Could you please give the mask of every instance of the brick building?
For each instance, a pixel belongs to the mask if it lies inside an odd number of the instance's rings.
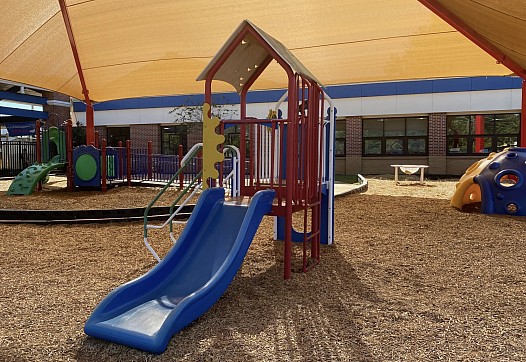
[[[461,175],[472,163],[490,153],[520,144],[521,79],[516,77],[472,77],[344,85],[328,87],[327,92],[337,108],[336,135],[336,157],[335,170],[337,174],[369,174],[392,173],[391,164],[429,164],[429,173],[437,175]],[[183,144],[185,151],[201,140],[201,123],[179,124],[171,110],[188,102],[188,96],[170,96],[120,100],[100,103],[95,106],[95,124],[101,138],[116,139],[122,135],[127,136],[135,147],[145,148],[149,140],[153,142],[154,152],[172,154],[177,152],[179,144]],[[282,95],[284,90],[250,92],[247,115],[264,119]],[[224,93],[219,96],[224,104],[231,104],[234,112],[240,100],[235,93]],[[80,102],[74,104],[75,117],[83,123],[85,106]],[[286,105],[282,109],[286,118]]]

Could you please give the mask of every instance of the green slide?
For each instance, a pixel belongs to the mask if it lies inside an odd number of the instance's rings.
[[[58,161],[60,160],[59,156],[55,156],[52,160],[46,163],[39,164],[35,164],[25,169],[20,173],[16,177],[11,184],[7,192],[7,195],[30,195],[39,181],[42,180],[42,183],[46,183],[49,178],[49,172],[54,169],[64,167],[65,163]]]

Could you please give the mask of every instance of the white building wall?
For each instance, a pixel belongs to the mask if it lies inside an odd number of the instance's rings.
[[[423,94],[335,99],[334,103],[338,111],[337,116],[389,117],[393,116],[420,115],[432,113],[461,113],[484,112],[520,112],[521,106],[521,89],[506,89],[500,90]],[[175,116],[169,113],[174,107],[167,107],[163,108],[152,108],[121,110],[95,111],[95,126],[122,126],[134,124],[172,124],[175,120]],[[256,103],[247,105],[247,116],[265,119],[270,109],[274,109],[275,103]],[[85,125],[85,112],[76,112],[76,118]],[[283,112],[283,116],[287,117],[287,105],[285,101],[280,108]],[[239,115],[239,106],[234,106],[238,113]]]

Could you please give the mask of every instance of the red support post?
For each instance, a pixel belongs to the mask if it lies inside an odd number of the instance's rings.
[[[86,106],[86,145],[91,145],[94,141],[94,113],[92,105],[89,96],[89,92],[87,88],[76,44],[70,20],[67,6],[65,0],[58,0],[66,29],[76,66],[77,72],[85,99]]]
[[[151,180],[152,180],[152,156],[153,152],[152,147],[152,142],[150,141],[148,141],[148,179]]]
[[[239,188],[241,197],[245,195],[246,179],[246,123],[242,123],[240,126],[240,158],[239,162],[240,166],[239,168],[240,176],[240,183]],[[240,96],[240,113],[241,119],[246,119],[246,98],[247,92],[244,87]]]
[[[85,101],[87,105],[86,108],[86,144],[89,145],[94,143],[95,136],[94,133],[94,110],[92,104],[87,95]]]
[[[288,108],[287,137],[286,164],[286,170],[285,175],[287,187],[286,186],[285,207],[284,256],[284,279],[289,279],[291,275],[292,229],[292,209],[294,181],[297,176],[297,165],[294,165],[294,143],[296,142],[294,129],[296,125],[298,117],[298,109],[297,78],[290,68],[287,68],[289,81]]]
[[[36,124],[36,151],[37,163],[41,165],[42,159],[42,154],[41,156],[42,149],[41,128],[41,123],[38,119],[35,124]],[[37,190],[40,191],[42,190],[42,183],[40,180],[37,185]]]
[[[68,119],[66,126],[66,149],[67,171],[67,184],[68,192],[73,192],[74,188],[73,165],[73,153],[72,130],[72,119]]]
[[[503,65],[520,77],[526,80],[526,70],[505,54],[483,36],[477,32],[457,16],[444,6],[437,0],[417,0],[438,16],[490,55],[496,59],[498,63]]]
[[[475,142],[475,153],[479,153],[485,148],[484,145],[485,138],[481,136],[484,135],[484,125],[485,117],[482,115],[476,115],[475,126],[475,136],[476,134]]]
[[[99,135],[98,131],[95,131],[94,134],[94,147],[98,149],[99,149]]]
[[[181,165],[181,161],[184,157],[183,150],[183,145],[179,145],[178,151],[179,155],[179,160],[178,158],[179,166],[180,167],[184,167],[182,166]],[[180,189],[183,189],[184,181],[184,170],[180,172],[179,179],[179,185]]]
[[[132,165],[131,158],[131,145],[130,140],[127,140],[126,143],[126,150],[127,170],[127,186],[131,186],[131,169]]]
[[[106,181],[107,173],[107,168],[106,147],[106,139],[102,139],[101,146],[101,156],[102,160],[101,165],[101,188],[102,192],[106,192],[107,190],[107,179]]]
[[[119,166],[119,179],[123,180],[124,178],[124,167],[123,152],[122,148],[123,146],[122,141],[120,141],[118,142],[119,154],[119,160],[118,158]]]

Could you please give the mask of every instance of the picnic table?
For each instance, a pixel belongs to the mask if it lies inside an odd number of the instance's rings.
[[[395,168],[395,183],[399,185],[398,176],[398,171],[399,169],[403,172],[407,174],[413,174],[419,171],[420,169],[420,184],[423,185],[424,183],[424,169],[428,168],[430,166],[426,165],[392,165],[390,166]]]

